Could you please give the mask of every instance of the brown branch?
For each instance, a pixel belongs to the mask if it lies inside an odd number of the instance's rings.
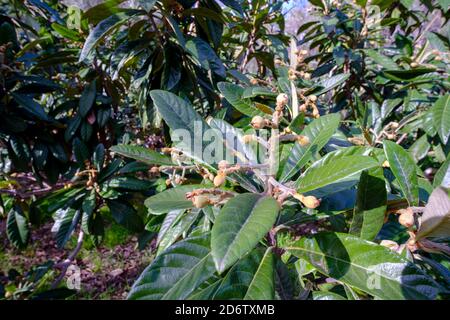
[[[68,258],[63,261],[63,262],[54,266],[57,268],[61,268],[61,273],[53,283],[51,287],[53,290],[57,287],[64,277],[66,273],[68,268],[71,264],[73,260],[74,260],[81,249],[83,243],[84,235],[84,231],[80,230],[78,237],[77,244],[73,251],[69,254]]]

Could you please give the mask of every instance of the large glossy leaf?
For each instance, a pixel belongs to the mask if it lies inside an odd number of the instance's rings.
[[[170,158],[155,151],[141,146],[129,145],[125,145],[116,145],[111,147],[110,150],[121,155],[149,164],[158,165],[173,165],[173,164]]]
[[[390,58],[385,55],[382,54],[375,50],[371,49],[369,50],[365,50],[365,53],[377,64],[382,66],[387,69],[395,70],[398,69],[398,65]]]
[[[211,128],[219,130],[222,135],[222,139],[225,145],[224,148],[224,155],[223,159],[227,159],[228,163],[258,163],[256,153],[249,144],[243,143],[243,136],[242,131],[222,120],[218,119],[211,119],[208,123],[211,127]],[[255,176],[249,176],[245,174],[237,172],[227,176],[228,179],[238,182],[244,188],[251,192],[258,192],[258,188],[254,185],[257,181]]]
[[[145,300],[186,299],[207,280],[214,275],[215,271],[214,264],[209,247],[209,235],[194,237],[181,241],[170,247],[155,259],[142,273],[133,286],[129,294],[128,299],[137,300]]]
[[[274,256],[270,247],[265,252],[260,248],[254,250],[242,259],[234,266],[230,270],[225,276],[215,294],[213,299],[220,300],[234,299],[247,300],[270,300],[274,298],[275,287],[274,280]]]
[[[129,230],[133,232],[139,232],[144,229],[144,225],[142,220],[135,209],[131,205],[124,201],[116,200],[108,200],[107,204],[111,212],[112,217],[117,223],[123,226]]]
[[[162,222],[158,233],[156,245],[158,246],[161,241],[167,232],[179,219],[185,211],[186,210],[171,210],[173,211],[169,211],[164,217],[164,219]]]
[[[117,13],[124,10],[118,5],[127,0],[106,0],[88,9],[83,13],[83,17],[88,19],[92,23],[97,23],[107,18],[112,14]]]
[[[193,56],[197,61],[197,63],[207,70],[211,70],[212,71],[224,79],[226,77],[226,73],[224,65],[220,59],[208,43],[197,37],[191,39],[186,42],[186,48]]]
[[[275,222],[279,209],[278,204],[273,198],[259,195],[260,194],[241,194],[227,201],[215,221],[211,234],[211,249],[218,272],[222,273],[248,252],[252,250],[270,229]]]
[[[377,161],[370,157],[357,155],[338,157],[335,161],[323,162],[319,161],[306,170],[304,174],[297,180],[296,185],[298,193],[303,193],[324,187],[324,186],[342,181],[347,178],[359,173],[364,170],[378,166]]]
[[[90,233],[90,223],[92,220],[92,216],[94,212],[94,210],[96,206],[96,193],[95,189],[92,189],[90,193],[86,195],[82,203],[82,221],[81,225],[83,229],[84,232],[88,234]]]
[[[245,115],[252,117],[257,115],[261,116],[265,116],[265,113],[255,107],[249,99],[244,99],[243,96],[245,90],[240,86],[232,83],[220,82],[218,85],[218,89],[229,103],[240,112]]]
[[[59,248],[63,248],[67,242],[70,238],[78,223],[81,217],[81,212],[72,208],[66,208],[64,209],[60,209],[55,213],[54,218],[55,222],[52,228],[52,232],[56,234],[56,242]]]
[[[413,68],[415,69],[405,70],[385,70],[383,73],[386,78],[396,81],[413,81],[418,77],[428,73],[436,71],[436,69],[432,68]]]
[[[429,198],[423,214],[420,219],[420,225],[416,235],[416,240],[426,237],[448,237],[450,234],[450,197],[447,189],[439,187],[433,191]]]
[[[139,10],[128,10],[123,12],[119,12],[110,16],[101,22],[91,31],[84,44],[82,51],[81,50],[79,61],[83,61],[87,59],[91,53],[100,42],[105,39],[105,37],[129,20],[129,18],[138,14],[145,14],[145,11]]]
[[[358,186],[357,197],[353,215],[353,219],[350,228],[350,233],[360,237],[360,238],[371,241],[375,238],[383,226],[387,204],[387,193],[382,167],[378,167],[362,172]]]
[[[434,176],[433,185],[435,187],[442,186],[446,188],[450,188],[450,152],[445,161],[441,166]]]
[[[193,208],[193,204],[191,200],[186,199],[186,193],[191,192],[196,189],[200,189],[205,188],[205,185],[184,185],[169,189],[150,197],[145,200],[145,205],[149,210],[153,214],[161,214],[166,213],[172,210],[184,209],[188,209]]]
[[[91,109],[96,97],[96,81],[94,80],[85,88],[80,98],[79,103],[79,110],[81,117],[85,117]]]
[[[13,92],[11,95],[22,108],[31,115],[35,116],[36,118],[41,120],[48,121],[50,120],[50,118],[47,114],[42,106],[33,99],[27,96],[19,94]]]
[[[340,118],[339,114],[330,114],[316,119],[307,126],[305,128],[301,133],[309,138],[309,144],[305,146],[302,146],[298,143],[293,147],[285,165],[280,180],[285,181],[297,173],[312,157],[324,147],[337,129],[339,125]]]
[[[270,89],[265,87],[259,86],[253,86],[245,88],[243,93],[242,98],[246,99],[249,98],[253,98],[258,96],[275,97],[279,94],[278,93],[270,90]]]
[[[315,95],[320,95],[325,93],[331,90],[345,82],[350,76],[350,74],[346,73],[348,74],[339,74],[326,79],[322,81],[321,81],[319,85],[321,89],[317,92],[314,92]]]
[[[272,252],[272,248],[268,248],[265,253],[261,260],[260,264],[254,275],[253,279],[249,285],[245,295],[243,298],[245,300],[269,300],[273,299],[275,290],[274,279],[275,261],[274,256]]]
[[[439,285],[429,276],[405,258],[387,248],[351,235],[339,233],[321,233],[311,238],[303,238],[285,247],[287,251],[300,258],[305,259],[317,268],[323,274],[357,288],[379,298],[392,300],[401,299],[434,299],[439,292]]]
[[[426,157],[431,146],[429,142],[426,134],[424,134],[413,143],[408,150],[416,163],[425,157]]]
[[[392,172],[396,178],[403,194],[408,201],[410,205],[418,205],[419,199],[419,191],[416,166],[410,154],[400,146],[394,142],[390,141],[384,141],[384,150]]]
[[[449,138],[450,134],[450,94],[440,97],[436,102],[433,107],[433,117],[436,129],[440,137],[444,144],[446,144]]]
[[[7,217],[6,226],[6,232],[9,240],[15,247],[19,248],[23,248],[27,245],[29,238],[29,233],[28,222],[21,208],[15,205],[9,212]]]
[[[153,184],[151,181],[138,179],[139,178],[129,177],[116,177],[109,180],[105,183],[106,186],[112,188],[125,189],[139,191],[143,191],[147,190],[151,188]]]
[[[204,120],[193,108],[190,103],[172,93],[161,90],[153,90],[150,93],[152,99],[162,117],[172,131],[177,131],[171,138],[182,141],[176,142],[175,146],[184,151],[185,154],[200,162],[204,163],[203,158],[203,150],[211,143],[205,139],[205,132],[210,128]],[[221,141],[214,141],[214,143],[221,143]]]
[[[197,218],[201,210],[197,209],[189,212],[183,213],[179,220],[168,229],[164,235],[160,240],[157,253],[158,255],[171,245],[185,232],[190,228]]]

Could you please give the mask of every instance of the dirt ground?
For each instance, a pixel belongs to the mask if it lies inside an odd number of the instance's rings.
[[[76,265],[81,269],[81,287],[74,299],[125,299],[132,284],[152,259],[152,246],[148,245],[144,251],[137,250],[137,238],[126,235],[121,243],[110,246],[103,244],[97,248],[85,243],[76,260]],[[6,236],[6,220],[0,220],[0,281],[6,277],[9,269],[13,268],[22,273],[28,271],[32,266],[44,263],[51,260],[57,263],[65,259],[69,253],[71,249],[58,249],[51,231],[52,222],[50,222],[32,231],[28,247],[20,252],[11,246]]]

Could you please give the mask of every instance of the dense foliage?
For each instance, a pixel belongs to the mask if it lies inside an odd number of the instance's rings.
[[[28,275],[25,288],[17,283],[5,288],[9,298],[64,296],[60,282],[87,237],[98,245],[111,222],[120,224],[139,236],[139,249],[150,250],[147,244],[153,241],[156,257],[131,288],[130,299],[447,299],[450,291],[450,168],[449,23],[448,1],[310,1],[311,19],[301,25],[295,35],[287,35],[281,1],[168,1],[138,0],[136,7],[123,6],[124,0],[108,0],[85,11],[53,1],[8,1],[1,5],[0,21],[0,138],[1,154],[0,206],[10,243],[19,249],[27,247],[31,229],[51,219],[58,246],[67,247],[75,234],[77,239],[66,261],[39,266]]]

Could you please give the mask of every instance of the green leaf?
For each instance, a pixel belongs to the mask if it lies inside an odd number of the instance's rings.
[[[158,255],[171,245],[185,232],[190,228],[197,218],[201,210],[196,210],[188,211],[183,213],[175,222],[165,233],[162,237],[157,240],[159,240],[158,247],[157,255]]]
[[[262,196],[258,194],[240,194],[228,201],[224,206],[216,219],[211,232],[211,245],[212,253],[216,267],[219,273],[222,273],[239,259],[254,248],[257,244],[272,227],[277,217],[279,208],[278,204],[273,198]]]
[[[25,248],[28,242],[29,238],[29,233],[28,222],[26,218],[23,213],[22,209],[18,206],[14,206],[9,212],[7,217],[6,226],[6,230],[7,236],[10,242],[16,247],[20,249]]]
[[[208,43],[197,37],[191,39],[186,42],[186,48],[188,52],[192,54],[196,61],[200,66],[206,70],[211,70],[219,76],[225,79],[226,75],[226,71],[224,65],[220,59]]]
[[[69,29],[68,28],[57,23],[52,23],[51,26],[53,30],[54,30],[63,37],[70,40],[75,41],[82,41],[81,37],[80,37],[79,33],[73,30]]]
[[[331,90],[345,82],[350,76],[350,74],[346,73],[348,74],[339,74],[326,79],[320,82],[319,87],[322,88],[318,91],[313,93],[318,96],[325,93]]]
[[[301,146],[298,142],[296,142],[284,167],[281,177],[281,181],[286,181],[302,169],[305,164],[317,153],[323,148],[338,128],[340,119],[339,114],[329,114],[331,115],[326,115],[314,120],[303,130],[301,134],[307,136],[309,139],[309,144],[305,146]]]
[[[91,229],[90,226],[95,207],[96,207],[96,193],[95,189],[92,189],[90,193],[85,197],[82,203],[82,221],[81,225],[83,229],[83,230],[86,234],[90,234]]]
[[[416,166],[410,154],[400,146],[394,142],[390,141],[385,141],[383,142],[385,154],[392,172],[396,178],[403,194],[411,206],[418,205],[419,201],[419,192],[418,181],[416,173]]]
[[[126,10],[128,11],[118,13],[110,16],[104,20],[99,23],[90,33],[85,42],[80,55],[79,61],[81,62],[87,59],[90,54],[101,41],[105,39],[105,37],[111,33],[123,24],[129,21],[129,17],[130,18],[138,14],[145,14],[145,11],[139,10]]]
[[[177,134],[182,135],[181,140],[175,146],[184,151],[185,154],[198,161],[204,164],[203,157],[203,151],[208,145],[206,139],[203,139],[206,131],[209,127],[202,117],[194,110],[190,103],[170,92],[161,90],[153,90],[149,93],[152,99],[162,117],[172,131],[178,130]],[[196,147],[200,140],[204,143],[200,147]],[[176,140],[180,140],[178,136]]]
[[[314,291],[312,294],[313,300],[347,300],[342,296],[336,293],[335,293],[328,291]]]
[[[442,186],[448,188],[450,188],[450,152],[445,161],[441,166],[434,176],[433,185],[435,187]]]
[[[101,144],[98,144],[94,151],[94,153],[92,157],[93,163],[96,167],[97,171],[101,171],[101,170],[103,167],[104,162],[105,158],[105,150],[104,145],[100,143]]]
[[[191,192],[196,189],[200,189],[205,188],[205,185],[184,185],[169,189],[150,197],[145,200],[145,205],[149,210],[153,214],[163,214],[173,210],[186,209],[193,208],[193,204],[191,200],[186,199],[186,193]]]
[[[42,106],[33,99],[27,96],[22,95],[12,92],[11,95],[18,104],[26,111],[30,114],[41,120],[45,121],[49,121],[51,120],[47,114]]]
[[[118,172],[120,166],[122,162],[122,160],[120,159],[115,159],[112,161],[106,166],[101,170],[97,177],[98,182],[102,182],[109,178],[112,175]]]
[[[450,94],[440,97],[435,103],[433,107],[433,117],[435,126],[440,138],[444,144],[447,144],[450,134]]]
[[[447,190],[441,187],[439,187],[433,191],[429,198],[426,206],[420,220],[420,225],[416,234],[416,240],[427,237],[448,237],[450,233],[450,198]]]
[[[371,49],[363,51],[378,65],[380,65],[387,69],[395,70],[398,69],[398,65],[390,58],[382,54],[375,50]]]
[[[172,227],[177,223],[182,215],[186,210],[182,209],[180,210],[172,210],[167,213],[164,217],[164,219],[161,224],[159,230],[157,237],[156,245],[158,246],[161,241],[165,236],[168,231]]]
[[[67,242],[70,238],[78,223],[80,218],[80,211],[76,210],[72,208],[68,208],[62,209],[57,210],[54,216],[55,223],[52,228],[52,232],[56,233],[56,242],[59,248],[63,248]]]
[[[274,256],[270,247],[265,251],[261,248],[257,248],[234,265],[227,274],[222,281],[214,296],[214,300],[226,300],[230,299],[249,300],[273,300],[275,291],[274,274]]]
[[[131,205],[126,202],[117,200],[107,200],[107,204],[111,212],[111,214],[115,221],[129,230],[133,232],[140,232],[144,229],[144,225],[142,220],[136,211]]]
[[[364,170],[378,166],[377,161],[370,157],[357,155],[340,157],[333,161],[326,162],[326,163],[319,161],[306,170],[296,182],[297,192],[302,193],[310,191],[341,181],[358,173]]]
[[[70,120],[65,131],[64,136],[66,142],[70,141],[73,137],[75,137],[76,132],[80,126],[81,124],[82,119],[78,114],[71,119]],[[77,139],[79,138],[74,138]]]
[[[73,153],[78,164],[83,167],[85,166],[85,162],[89,157],[89,151],[87,147],[83,141],[82,141],[77,137],[76,137],[73,142]]]
[[[245,90],[240,86],[235,84],[223,82],[219,82],[217,85],[218,89],[228,102],[241,113],[250,117],[253,117],[257,115],[265,117],[263,116],[267,115],[262,111],[256,108],[249,99],[244,99],[243,96]]]
[[[49,145],[49,148],[53,156],[60,161],[64,163],[68,162],[69,160],[69,159],[64,148],[61,144],[55,143]]]
[[[96,80],[94,80],[87,86],[85,88],[80,98],[79,103],[79,111],[81,116],[84,117],[87,115],[91,108],[95,100],[96,96]]]
[[[155,259],[143,272],[134,284],[128,296],[129,300],[159,300],[176,299],[181,300],[187,298],[207,280],[214,275],[215,271],[214,265],[209,246],[210,242],[209,235],[189,238],[179,242],[170,247]]]
[[[83,18],[88,19],[90,23],[94,23],[95,24],[107,18],[111,15],[119,12],[125,10],[117,6],[127,0],[107,0],[94,6],[86,10],[83,14]]]
[[[371,241],[375,238],[383,226],[385,214],[387,207],[387,194],[383,170],[380,166],[369,170],[363,171],[361,175],[357,190],[357,197],[353,215],[353,219],[351,224],[349,233],[358,236],[363,239]]]
[[[242,96],[243,100],[244,99],[252,98],[260,96],[271,97],[277,97],[278,93],[270,90],[269,88],[260,86],[252,86],[244,89]]]
[[[142,180],[137,178],[131,177],[115,177],[106,182],[107,187],[115,188],[132,190],[139,191],[144,191],[150,189],[153,185],[152,181]]]
[[[387,70],[383,71],[384,76],[389,79],[391,80],[398,81],[413,81],[418,77],[425,74],[436,71],[436,69],[434,68],[412,68],[414,69],[404,70]]]
[[[154,165],[174,165],[170,158],[155,151],[144,147],[138,146],[126,145],[122,144],[122,145],[111,146],[110,150],[123,156],[135,159],[141,162]]]
[[[418,139],[409,147],[408,151],[411,155],[413,158],[415,162],[417,162],[426,157],[431,146],[429,142],[428,143],[428,138],[426,134],[424,134]]]
[[[287,251],[300,258],[305,259],[313,265],[322,273],[330,277],[366,292],[376,297],[389,300],[418,299],[435,299],[439,291],[439,285],[429,276],[405,258],[393,252],[389,249],[371,242],[366,241],[352,235],[337,233],[321,233],[311,238],[303,238],[285,247]]]
[[[167,12],[163,10],[162,13],[166,19],[168,23],[174,32],[179,45],[184,48],[185,48],[186,44],[186,40],[183,33],[178,25],[178,22]]]
[[[243,296],[243,300],[273,300],[275,287],[274,283],[274,279],[275,261],[274,256],[272,252],[272,248],[268,248],[265,253],[262,259],[258,268],[255,273],[251,282],[249,285],[244,297]]]

